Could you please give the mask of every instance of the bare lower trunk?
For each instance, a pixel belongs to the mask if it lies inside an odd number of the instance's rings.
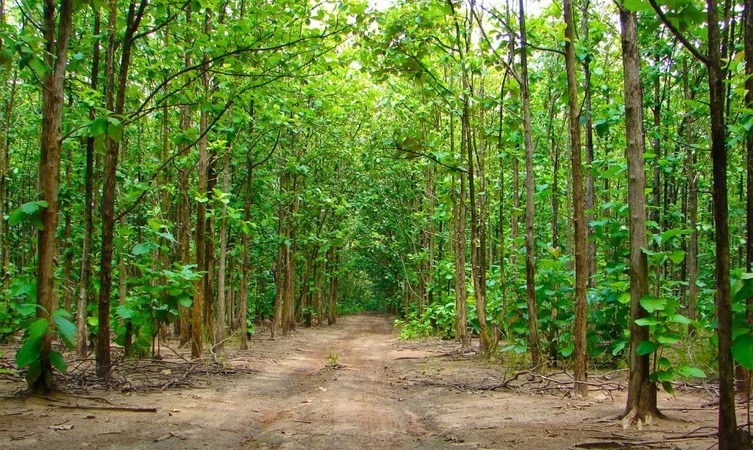
[[[631,318],[630,323],[630,370],[627,402],[623,420],[626,426],[634,422],[646,422],[659,415],[656,403],[656,387],[649,379],[650,364],[649,355],[638,355],[637,349],[640,342],[648,339],[648,328],[637,325],[635,321],[648,315],[639,302],[648,292],[648,268],[647,257],[643,250],[647,245],[644,157],[644,135],[642,105],[642,92],[640,80],[640,62],[637,44],[637,20],[636,13],[621,9],[620,16],[622,27],[622,48],[624,76],[624,84],[628,177],[628,201],[629,213]]]
[[[61,130],[68,42],[72,24],[72,0],[62,0],[58,20],[56,20],[57,4],[50,0],[45,0],[44,7],[43,32],[45,40],[46,62],[54,68],[43,77],[42,114],[41,144],[39,172],[40,199],[47,203],[42,212],[42,222],[44,227],[38,234],[37,301],[38,305],[37,316],[48,320],[48,329],[42,339],[38,378],[32,379],[27,376],[30,392],[45,393],[53,389],[54,383],[50,358],[52,322],[51,316],[57,304],[57,298],[54,287],[54,263],[56,247],[56,234],[58,222],[58,196],[62,143]]]
[[[566,38],[565,53],[569,100],[569,124],[571,155],[572,187],[573,191],[572,195],[574,212],[575,290],[575,320],[573,333],[575,348],[574,362],[575,390],[578,396],[588,396],[587,373],[587,330],[586,315],[588,268],[587,262],[586,229],[584,203],[580,127],[580,115],[578,109],[578,91],[576,74],[575,39],[573,16],[573,6],[571,0],[563,0],[564,20],[566,24],[565,34]]]

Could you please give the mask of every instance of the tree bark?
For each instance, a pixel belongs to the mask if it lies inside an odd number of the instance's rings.
[[[521,49],[520,53],[521,63],[520,77],[521,81],[521,93],[524,111],[524,141],[526,157],[526,251],[526,294],[529,319],[529,344],[531,352],[531,360],[533,368],[539,366],[541,358],[537,317],[537,310],[535,280],[535,270],[534,211],[534,188],[532,126],[530,102],[527,56],[527,39],[524,8],[524,0],[519,0],[519,16]]]
[[[587,260],[586,229],[584,203],[580,119],[576,70],[576,61],[574,44],[576,39],[574,29],[572,0],[564,0],[563,4],[565,27],[565,56],[569,101],[569,127],[571,154],[572,192],[574,215],[575,291],[575,320],[573,333],[575,349],[574,362],[575,390],[576,394],[583,397],[588,396],[587,373],[587,327],[586,318],[588,267]]]
[[[113,242],[114,238],[116,187],[116,177],[120,146],[109,134],[105,140],[106,151],[104,161],[102,196],[102,239],[100,273],[99,312],[98,310],[99,326],[96,348],[96,371],[98,376],[105,379],[109,377],[111,364],[110,345],[110,298],[112,287],[112,268],[114,248]],[[117,83],[117,89],[115,89],[113,60],[116,46],[115,35],[117,16],[117,3],[113,0],[110,4],[110,13],[108,21],[107,78],[106,107],[118,117],[123,116],[127,81],[134,36],[149,0],[141,0],[139,4],[131,1],[126,18],[126,29],[122,44],[122,50]]]
[[[650,362],[649,355],[637,355],[637,348],[640,342],[648,339],[648,328],[637,325],[635,321],[648,315],[639,302],[648,292],[648,268],[647,257],[643,250],[648,244],[646,224],[646,213],[644,152],[645,148],[642,103],[642,91],[640,79],[640,57],[637,45],[637,18],[635,13],[620,7],[620,20],[622,27],[622,57],[624,76],[625,117],[626,137],[626,156],[628,167],[628,198],[629,220],[630,262],[630,281],[631,312],[630,321],[630,367],[628,393],[626,407],[623,417],[625,426],[638,421],[644,423],[659,415],[657,407],[657,393],[655,385],[649,380]]]
[[[56,233],[58,222],[58,192],[60,181],[60,173],[62,142],[61,132],[68,44],[72,25],[72,0],[61,0],[59,12],[53,0],[45,0],[43,8],[43,33],[45,41],[45,61],[51,69],[43,75],[41,147],[39,169],[40,200],[46,201],[47,205],[42,211],[42,223],[44,228],[38,233],[37,302],[40,307],[37,311],[37,317],[47,319],[49,326],[42,340],[41,355],[41,369],[38,379],[29,380],[29,390],[38,393],[46,393],[53,389],[54,383],[50,358],[52,333],[54,324],[51,317],[55,309],[57,302],[54,285],[54,262],[56,247]]]
[[[215,344],[214,348],[215,352],[219,353],[224,351],[224,343],[226,332],[226,306],[225,302],[226,296],[225,290],[226,280],[227,246],[228,248],[228,232],[227,205],[224,201],[221,210],[220,237],[220,249],[217,278],[217,314],[215,326]],[[224,158],[224,162],[222,172],[222,192],[225,193],[229,191],[229,172],[230,144],[228,144],[227,153]]]
[[[726,71],[723,67],[718,9],[717,0],[707,0],[708,46],[709,52],[707,61],[711,126],[711,153],[713,178],[712,191],[715,232],[715,270],[716,292],[715,301],[718,329],[719,409],[718,421],[719,437],[719,450],[726,450],[750,448],[750,440],[746,432],[737,428],[735,404],[734,365],[731,352],[732,338],[732,317],[730,276],[727,177],[727,155],[725,113],[724,80]]]
[[[93,238],[93,195],[94,147],[94,138],[89,136],[86,140],[85,192],[84,217],[84,231],[81,254],[80,276],[76,318],[77,329],[76,340],[76,353],[79,358],[84,359],[88,353],[87,330],[87,307],[91,296],[89,288],[91,272],[91,246]],[[93,91],[97,91],[98,87],[100,56],[100,41],[95,38],[93,50],[91,76],[91,82],[90,86]],[[101,31],[100,11],[95,11],[93,35],[98,36]],[[96,116],[95,110],[91,107],[89,115],[90,120],[94,120]]]

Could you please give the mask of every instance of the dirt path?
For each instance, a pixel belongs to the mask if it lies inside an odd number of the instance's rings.
[[[337,326],[300,330],[292,336],[272,341],[265,338],[253,341],[247,352],[228,352],[227,365],[255,371],[232,377],[194,375],[202,382],[203,389],[178,389],[155,393],[92,391],[89,396],[62,395],[53,399],[8,399],[23,385],[16,381],[0,381],[0,432],[0,448],[25,449],[104,448],[117,449],[219,448],[278,449],[425,449],[486,448],[543,450],[573,448],[574,444],[601,441],[659,441],[630,448],[707,449],[713,439],[666,440],[716,423],[715,410],[700,407],[712,398],[702,394],[680,393],[676,397],[660,394],[660,405],[674,420],[647,426],[642,430],[622,430],[615,421],[602,421],[619,413],[624,405],[624,391],[595,391],[587,401],[570,400],[551,383],[523,376],[510,389],[484,390],[512,376],[506,369],[463,357],[454,343],[431,340],[411,342],[398,341],[389,316],[366,314],[340,318]],[[124,406],[155,407],[157,412],[143,412],[66,408],[73,406]]]

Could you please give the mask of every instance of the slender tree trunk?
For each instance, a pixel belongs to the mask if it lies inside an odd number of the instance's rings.
[[[585,118],[584,124],[584,145],[586,153],[586,181],[585,200],[588,254],[587,258],[589,287],[593,287],[593,278],[596,273],[596,255],[597,249],[596,240],[589,239],[593,232],[593,228],[589,224],[594,220],[595,196],[595,189],[593,171],[594,154],[592,109],[591,72],[590,64],[592,59],[588,57],[583,61],[584,91],[582,114]],[[590,39],[589,30],[589,14],[590,0],[584,0],[581,5],[581,40],[588,45]]]
[[[330,265],[328,299],[328,325],[335,325],[337,316],[337,308],[338,268],[338,256],[337,251],[333,245],[328,251],[328,262]]]
[[[631,316],[630,321],[630,369],[627,402],[623,420],[626,426],[634,422],[646,422],[658,415],[656,386],[649,380],[650,362],[649,355],[638,355],[637,349],[640,342],[648,339],[648,327],[638,326],[635,321],[648,315],[640,303],[641,298],[648,294],[648,268],[647,257],[643,250],[648,244],[646,224],[646,211],[644,157],[644,136],[642,102],[642,91],[640,79],[640,57],[637,45],[637,15],[620,7],[620,20],[622,27],[622,53],[624,80],[626,143],[627,141],[626,155],[628,167],[628,199],[629,215]]]
[[[37,379],[28,379],[30,392],[47,393],[54,387],[50,357],[53,322],[51,316],[55,309],[57,302],[54,286],[54,262],[56,246],[56,233],[58,222],[58,192],[60,181],[60,171],[62,144],[61,131],[68,43],[72,25],[72,0],[61,0],[59,12],[55,1],[45,0],[43,10],[43,33],[45,41],[45,60],[52,69],[43,76],[41,147],[39,167],[39,185],[41,194],[40,199],[48,203],[42,212],[43,228],[38,234],[37,302],[40,307],[37,311],[37,317],[48,320],[49,326],[42,340],[39,375]]]
[[[76,321],[77,326],[76,343],[77,356],[83,360],[88,355],[87,331],[87,307],[91,296],[89,287],[91,271],[91,246],[93,239],[93,198],[94,146],[94,137],[87,137],[86,143],[85,190],[84,219],[84,232],[81,253],[81,259],[79,289],[78,295]],[[100,43],[98,39],[94,41],[91,75],[91,90],[97,92],[98,86],[100,55]],[[100,11],[95,11],[93,35],[99,35],[101,31]],[[95,109],[91,108],[89,114],[90,120],[94,120],[96,116]]]
[[[196,211],[196,227],[195,236],[196,259],[197,269],[206,273],[196,282],[195,294],[192,305],[191,335],[192,349],[192,358],[199,358],[203,353],[203,333],[205,302],[211,302],[211,298],[206,298],[206,287],[209,281],[207,254],[207,218],[205,202],[197,202]],[[199,197],[206,198],[208,194],[208,145],[206,133],[208,126],[208,112],[201,111],[199,124],[201,136],[198,143],[199,151],[198,176],[198,184],[197,193]],[[204,60],[202,68],[202,82],[204,95],[209,95],[208,55],[204,55]],[[209,18],[209,11],[206,12],[204,24],[205,33],[208,34]]]
[[[564,0],[563,6],[565,26],[565,56],[568,85],[569,105],[569,127],[571,154],[572,188],[572,200],[574,211],[575,295],[575,320],[573,333],[575,348],[574,362],[575,390],[578,395],[584,397],[588,396],[587,373],[587,328],[586,317],[588,273],[586,237],[587,232],[585,220],[583,182],[580,120],[576,72],[575,39],[572,0]]]
[[[746,221],[745,272],[753,272],[753,134],[748,133],[746,140],[747,169],[746,174]],[[745,83],[746,91],[745,103],[747,108],[753,109],[753,0],[745,0],[743,18],[745,32],[744,36],[745,70],[747,78]],[[738,379],[743,379],[743,392],[746,398],[751,397],[751,370],[742,370]],[[747,309],[746,320],[749,326],[753,324],[753,296],[747,299]]]
[[[242,250],[241,257],[241,283],[238,301],[239,305],[239,320],[241,329],[240,346],[241,350],[248,350],[247,337],[247,329],[248,291],[248,286],[250,282],[250,255],[250,241],[248,233],[244,231],[241,236],[241,246]],[[244,221],[248,223],[251,218],[251,204],[253,189],[253,169],[252,154],[250,150],[247,159],[247,170],[244,206]]]
[[[529,344],[531,352],[531,360],[533,368],[539,366],[541,358],[537,317],[537,310],[535,284],[535,252],[534,229],[534,184],[533,161],[532,124],[531,116],[527,58],[527,39],[525,23],[524,0],[519,0],[519,15],[521,50],[520,54],[521,62],[521,93],[524,111],[524,141],[526,156],[526,283],[526,290],[529,321]]]
[[[226,332],[226,306],[225,302],[226,298],[225,288],[226,282],[226,272],[228,237],[228,232],[227,205],[224,201],[221,210],[220,237],[220,252],[218,266],[217,283],[217,314],[215,328],[215,352],[219,353],[224,351],[224,343]],[[229,191],[229,172],[230,144],[228,144],[227,153],[224,158],[224,162],[222,172],[222,192],[225,193]]]
[[[465,233],[466,208],[465,203],[465,176],[461,171],[459,174],[459,190],[456,189],[455,182],[453,179],[453,186],[454,210],[453,214],[454,230],[455,287],[456,310],[455,317],[455,329],[456,337],[461,343],[463,347],[470,347],[470,336],[468,332],[467,321],[467,293],[465,269],[466,260],[465,255],[466,250]]]
[[[715,301],[718,329],[719,411],[718,421],[719,435],[719,450],[726,450],[750,448],[750,441],[746,431],[738,429],[735,408],[734,364],[731,353],[732,337],[732,317],[730,276],[727,180],[727,155],[724,95],[724,85],[725,71],[721,54],[720,21],[718,13],[718,4],[716,0],[707,0],[708,45],[709,51],[707,65],[709,77],[709,100],[711,124],[711,153],[713,178],[712,191],[715,232],[715,270],[716,292]]]
[[[688,227],[691,231],[688,241],[687,256],[686,260],[688,281],[688,318],[693,321],[697,319],[698,277],[698,235],[697,226],[698,204],[698,195],[697,182],[699,174],[696,170],[697,157],[693,145],[695,141],[693,134],[693,114],[687,110],[685,124],[686,164],[686,172],[688,180],[688,203],[687,207]],[[683,61],[683,87],[685,99],[689,100],[693,98],[690,90],[689,75],[689,69],[686,61]],[[689,333],[693,332],[693,325],[688,325]]]
[[[102,238],[100,274],[99,313],[98,311],[99,325],[96,348],[96,373],[101,378],[109,378],[111,363],[110,346],[110,298],[112,287],[112,268],[114,248],[113,242],[114,238],[116,187],[116,177],[120,146],[110,135],[105,138],[106,151],[104,161],[102,196]],[[117,3],[113,0],[110,5],[110,15],[108,21],[107,80],[106,107],[118,116],[122,116],[124,111],[126,87],[133,43],[133,36],[138,28],[148,0],[141,0],[139,4],[133,1],[129,5],[126,21],[126,29],[122,44],[122,50],[116,90],[114,80],[115,29],[117,18]]]

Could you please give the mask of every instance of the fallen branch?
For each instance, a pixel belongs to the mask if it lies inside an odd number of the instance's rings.
[[[156,413],[158,408],[143,407],[123,406],[112,406],[90,405],[63,405],[49,404],[48,406],[61,408],[66,409],[77,409],[96,410],[115,411],[138,412],[145,412]]]

